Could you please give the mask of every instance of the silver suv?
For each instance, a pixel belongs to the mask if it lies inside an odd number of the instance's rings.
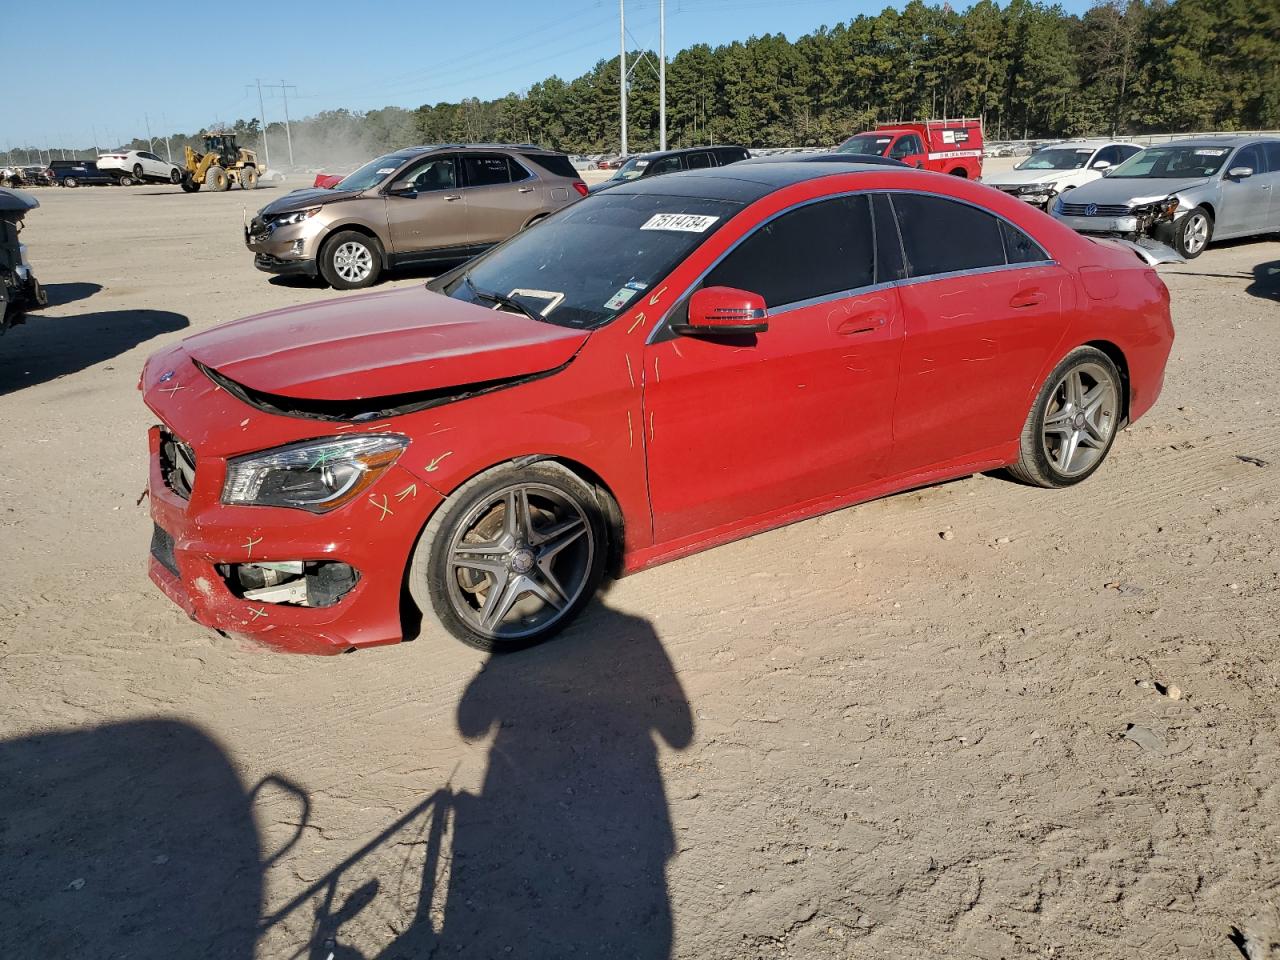
[[[1104,178],[1079,187],[1058,198],[1051,211],[1056,218],[1080,232],[1114,234],[1131,237],[1150,236],[1173,247],[1185,259],[1198,257],[1212,239],[1224,239],[1280,231],[1280,137],[1235,136],[1178,140],[1146,148],[1118,166],[1106,171]]]
[[[245,228],[245,243],[254,254],[256,268],[270,273],[321,276],[337,290],[370,286],[386,268],[468,259],[585,195],[588,189],[566,155],[531,145],[454,144],[410,147],[372,160],[330,188],[296,190],[263,207]]]

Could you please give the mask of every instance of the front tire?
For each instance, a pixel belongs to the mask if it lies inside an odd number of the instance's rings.
[[[1025,483],[1048,488],[1062,488],[1084,481],[1101,466],[1114,441],[1121,415],[1124,394],[1120,372],[1111,358],[1096,348],[1084,346],[1070,352],[1046,379],[1031,409],[1020,438],[1020,458],[1009,470],[1011,476]]]
[[[436,510],[416,546],[409,572],[410,593],[426,619],[471,647],[497,653],[517,650],[548,640],[569,624],[596,593],[604,575],[608,547],[605,514],[595,489],[559,463],[544,461],[527,465],[505,464],[477,476],[460,487]]]
[[[1211,239],[1213,230],[1213,224],[1208,212],[1203,206],[1198,206],[1174,223],[1174,249],[1186,260],[1194,259],[1203,253]]]
[[[256,189],[258,185],[258,174],[255,167],[244,167],[241,172],[240,177],[242,189]]]
[[[72,177],[68,177],[63,180],[63,185],[68,188],[74,189],[78,186],[78,182],[76,178]]]
[[[344,290],[361,289],[372,285],[377,280],[381,270],[382,252],[377,241],[363,234],[352,231],[344,231],[333,235],[322,247],[319,258],[320,273],[333,289]]]
[[[225,170],[222,167],[214,165],[207,170],[204,180],[204,185],[217,192],[221,192],[229,189],[229,180]]]

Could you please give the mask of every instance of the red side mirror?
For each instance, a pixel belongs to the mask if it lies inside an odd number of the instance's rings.
[[[727,287],[708,287],[696,291],[689,300],[688,323],[672,327],[678,333],[695,335],[724,336],[764,332],[767,328],[767,308],[763,297],[753,292]]]

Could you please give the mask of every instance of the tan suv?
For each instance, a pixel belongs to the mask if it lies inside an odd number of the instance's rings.
[[[297,190],[263,207],[245,228],[245,239],[259,269],[270,273],[321,276],[337,290],[371,286],[385,268],[465,260],[585,195],[588,189],[566,155],[530,145],[432,145],[408,148],[376,158],[328,189]]]

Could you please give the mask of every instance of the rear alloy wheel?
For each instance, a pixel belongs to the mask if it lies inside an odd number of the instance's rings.
[[[134,181],[139,183],[143,182],[143,168],[139,163],[134,165],[132,174]]]
[[[517,650],[546,640],[565,627],[594,595],[603,577],[607,548],[606,527],[595,490],[568,469],[550,461],[523,466],[505,465],[470,480],[446,500],[428,523],[413,557],[409,580],[411,593],[426,617],[431,617],[448,632],[472,647],[495,652]]]
[[[169,178],[171,184],[178,185],[182,183],[183,179],[183,173],[176,167],[171,170]]]
[[[346,290],[368,287],[377,280],[381,269],[381,250],[376,241],[366,235],[352,231],[345,231],[335,235],[324,244],[319,259],[320,271],[325,280],[335,289]]]
[[[1122,410],[1123,386],[1117,366],[1107,355],[1092,347],[1081,347],[1071,352],[1047,378],[1030,412],[1021,436],[1020,460],[1008,469],[1014,477],[1027,483],[1049,488],[1070,486],[1087,478],[1102,464],[1114,441]]]
[[[76,178],[72,177],[66,177],[63,181],[63,185],[68,188],[75,188],[78,186],[78,182]]]
[[[1175,229],[1174,244],[1176,251],[1187,260],[1196,258],[1205,250],[1212,236],[1212,221],[1206,209],[1200,206],[1191,211],[1174,224]]]

